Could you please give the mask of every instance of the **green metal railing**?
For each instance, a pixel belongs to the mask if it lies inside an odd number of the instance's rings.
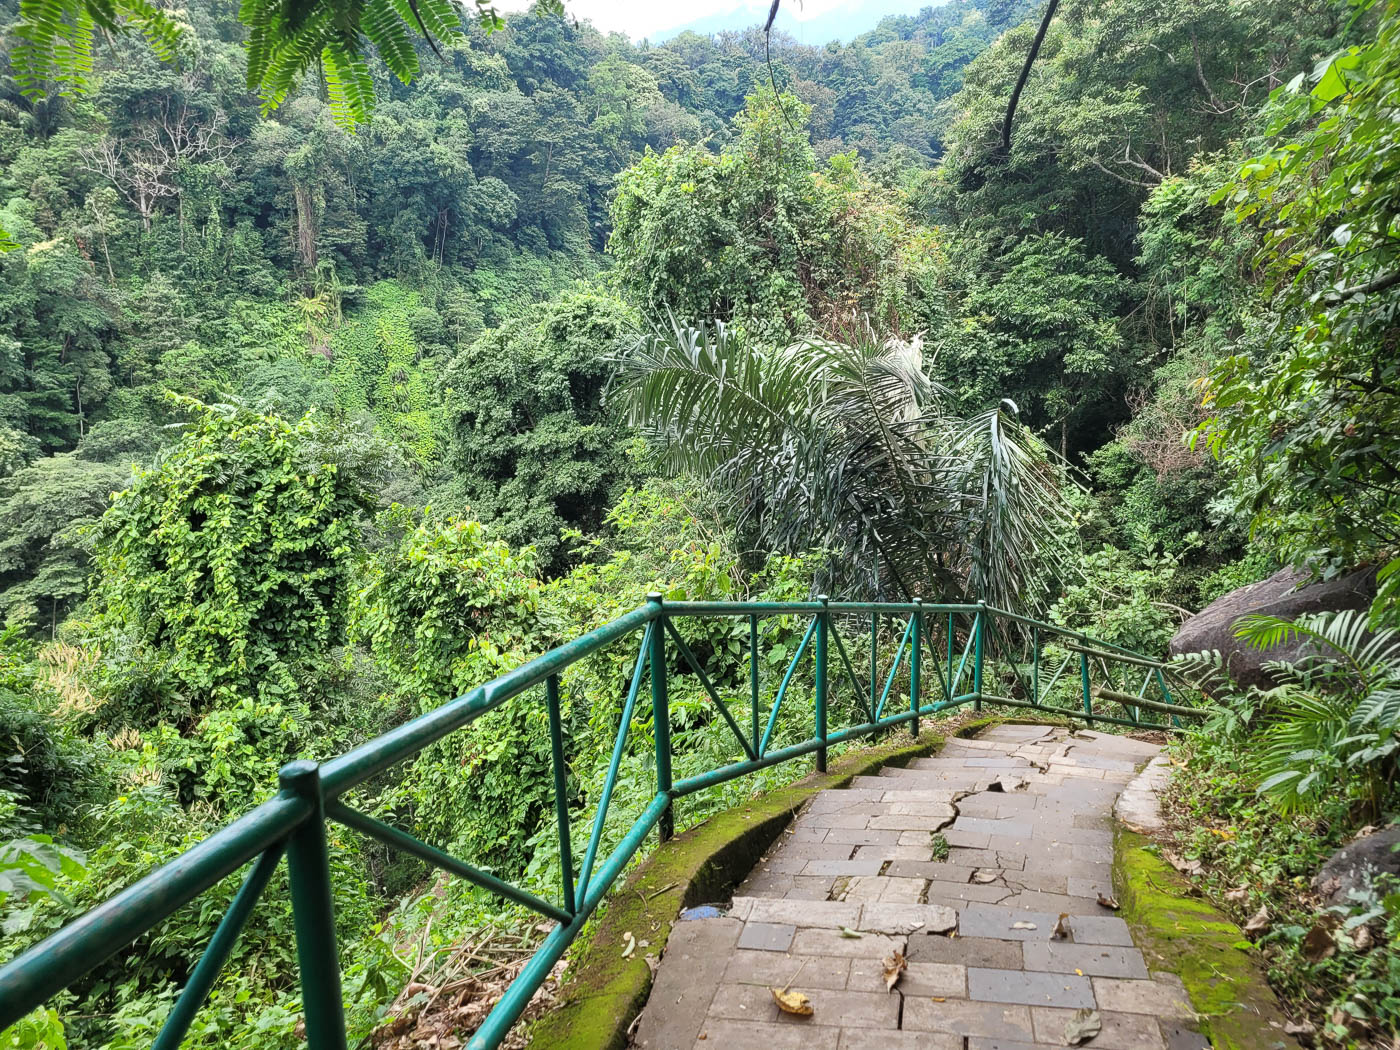
[[[672,804],[677,798],[811,753],[824,772],[829,747],[905,724],[917,736],[920,718],[966,704],[996,703],[1122,725],[1168,729],[1205,711],[1174,703],[1162,663],[1081,634],[981,604],[793,602],[666,602],[653,593],[644,606],[325,763],[297,761],[283,767],[274,797],[0,967],[0,1031],[131,944],[199,895],[249,864],[248,873],[152,1045],[161,1050],[178,1048],[281,858],[287,859],[307,1043],[314,1050],[344,1050],[346,1043],[326,822],[332,820],[537,912],[557,923],[468,1044],[469,1050],[496,1048],[653,827],[664,842],[673,832]],[[558,835],[564,875],[557,903],[513,885],[341,801],[347,792],[526,691],[543,684],[547,708]],[[581,863],[574,874],[559,684],[563,669],[640,631],[641,636],[606,777]],[[691,671],[739,744],[743,759],[676,781],[672,776],[667,663],[678,659]],[[600,862],[597,854],[644,677],[650,684],[657,792],[617,846]],[[749,732],[748,736],[675,624],[680,618],[745,617],[748,623]],[[787,666],[764,723],[760,712],[759,620],[804,615],[811,621]],[[810,650],[814,685],[813,736],[799,743],[773,747],[780,709]],[[869,617],[869,675],[863,679],[838,628]],[[849,684],[861,722],[836,729],[828,724],[834,682]],[[900,639],[882,685],[877,651],[882,620],[893,619]],[[1054,673],[1043,683],[1042,664],[1053,652]],[[989,671],[1005,695],[983,689]],[[1073,708],[1048,701],[1072,695]],[[907,663],[907,707],[900,697]],[[937,683],[925,703],[926,678]]]

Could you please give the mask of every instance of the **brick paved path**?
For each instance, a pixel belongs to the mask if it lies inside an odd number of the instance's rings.
[[[634,1045],[653,1050],[1015,1050],[1066,1045],[1065,1025],[1079,1007],[1097,1008],[1104,1028],[1086,1045],[1097,1050],[1194,1050],[1208,1045],[1189,1028],[1190,1006],[1179,978],[1149,972],[1125,922],[1096,902],[1100,893],[1111,896],[1112,812],[1116,797],[1158,748],[1115,735],[1005,724],[972,739],[952,739],[939,754],[817,796],[737,891],[728,916],[677,923],[634,1037]],[[769,989],[789,985],[812,1001],[814,1014],[803,1019],[779,1013]],[[893,992],[886,991],[881,960],[903,950],[909,966]],[[1066,913],[1067,937],[1051,937],[1060,913]],[[936,833],[949,844],[945,858],[934,860]]]

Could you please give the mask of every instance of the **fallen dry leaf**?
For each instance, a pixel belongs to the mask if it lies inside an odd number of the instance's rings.
[[[1306,959],[1312,962],[1319,962],[1329,958],[1336,954],[1337,948],[1332,934],[1330,925],[1325,923],[1318,923],[1311,928],[1305,936],[1301,945],[1301,950]]]
[[[892,991],[907,967],[907,961],[903,952],[897,949],[883,960],[883,970],[887,991]]]
[[[979,869],[974,871],[972,878],[973,883],[985,884],[993,882],[1000,877],[1000,871],[993,869]]]
[[[1069,929],[1066,922],[1068,918],[1068,913],[1060,913],[1051,933],[1052,939],[1065,939],[1069,934]]]
[[[1087,1008],[1081,1008],[1075,1012],[1071,1019],[1067,1022],[1065,1032],[1065,1041],[1067,1046],[1078,1046],[1092,1039],[1102,1031],[1102,1024],[1100,1016],[1097,1011]]]
[[[770,991],[780,1011],[797,1016],[813,1016],[814,1008],[808,996],[800,992],[792,991],[770,987]]]
[[[1248,886],[1240,886],[1229,891],[1224,895],[1226,900],[1237,903],[1245,901],[1248,896]]]
[[[1097,902],[1099,906],[1112,910],[1119,910],[1120,906],[1118,901],[1114,898],[1100,893],[1097,897]]]
[[[1355,928],[1352,932],[1352,943],[1355,948],[1359,950],[1369,950],[1374,944],[1374,936],[1369,927],[1364,924]]]
[[[625,959],[631,957],[637,947],[634,935],[631,931],[626,931],[623,935],[624,946],[620,956]]]
[[[1257,912],[1253,915],[1243,927],[1244,932],[1251,934],[1256,934],[1267,930],[1271,923],[1270,915],[1267,906],[1261,906]]]
[[[1022,930],[1033,930],[1037,929],[1036,924],[1024,921],[1018,921],[1012,924],[1011,929]]]
[[[1161,854],[1177,871],[1191,875],[1197,874],[1201,871],[1202,865],[1199,859],[1186,860],[1170,850],[1163,850]]]

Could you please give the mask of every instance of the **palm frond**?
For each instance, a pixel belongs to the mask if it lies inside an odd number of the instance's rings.
[[[690,471],[707,480],[771,549],[789,552],[819,547],[838,552],[845,576],[879,592],[891,586],[909,595],[973,596],[1019,608],[1037,607],[1046,595],[1047,562],[1064,561],[1069,515],[1063,504],[1063,473],[1033,436],[999,411],[964,424],[941,413],[942,391],[925,376],[920,342],[878,339],[867,328],[850,343],[811,339],[780,348],[748,344],[723,325],[689,328],[672,322],[668,329],[645,335],[621,357],[609,397],[652,440],[672,469]]]

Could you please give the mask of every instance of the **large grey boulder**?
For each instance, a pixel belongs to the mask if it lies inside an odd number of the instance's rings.
[[[1381,872],[1400,877],[1400,853],[1396,852],[1396,846],[1400,844],[1400,826],[1392,826],[1356,839],[1333,854],[1319,871],[1312,881],[1312,888],[1329,905],[1346,905],[1355,903],[1349,896],[1352,891],[1362,889]]]
[[[1287,568],[1264,580],[1229,592],[1186,621],[1170,642],[1169,651],[1171,655],[1218,650],[1224,655],[1231,679],[1241,687],[1272,684],[1262,664],[1273,661],[1293,662],[1305,654],[1305,643],[1295,642],[1260,651],[1250,648],[1234,636],[1234,626],[1242,617],[1263,613],[1291,619],[1303,614],[1349,609],[1368,610],[1375,595],[1375,570],[1367,568],[1329,580],[1307,583],[1307,573]]]

